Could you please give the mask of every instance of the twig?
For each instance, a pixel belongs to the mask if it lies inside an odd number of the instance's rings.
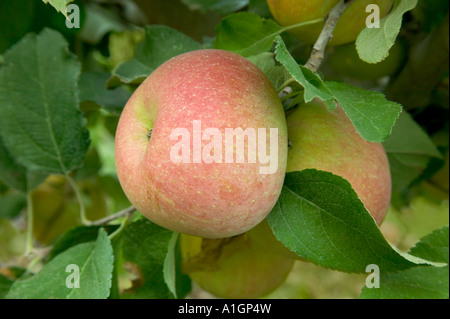
[[[133,206],[131,206],[116,213],[108,216],[104,218],[97,220],[93,221],[89,221],[88,225],[91,226],[98,226],[103,225],[109,223],[109,222],[124,216],[128,216],[132,214],[132,213],[136,211],[136,208]]]
[[[89,225],[90,222],[87,217],[86,214],[85,206],[83,200],[81,191],[75,181],[69,174],[65,174],[66,180],[68,181],[72,188],[75,194],[80,207],[80,219],[83,225]]]
[[[329,13],[324,27],[321,32],[320,36],[314,45],[309,59],[305,66],[312,71],[316,72],[320,66],[324,58],[325,49],[329,41],[332,39],[334,30],[340,18],[347,8],[352,4],[353,0],[341,0],[336,6],[331,9]]]

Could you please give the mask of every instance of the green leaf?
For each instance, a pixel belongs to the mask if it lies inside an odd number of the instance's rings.
[[[121,87],[113,89],[107,89],[106,84],[109,78],[109,73],[98,71],[93,71],[95,72],[82,73],[79,80],[80,100],[82,104],[82,108],[91,103],[96,104],[108,111],[119,115],[131,95],[131,92]]]
[[[400,104],[386,100],[384,95],[378,92],[370,91],[355,87],[344,83],[336,82],[325,82],[326,86],[331,92],[337,101],[342,107],[352,122],[361,137],[371,142],[382,142],[389,137],[402,109]]]
[[[75,0],[41,0],[46,4],[50,3],[58,12],[60,12],[66,16],[67,16],[67,5]]]
[[[395,273],[387,273],[380,271],[380,288],[372,288],[364,287],[361,294],[361,298],[368,299],[382,298],[389,299],[449,299],[449,266],[442,267],[420,266]],[[443,262],[448,264],[449,260],[449,226],[444,227],[435,231],[421,239],[409,252],[412,255],[430,260],[436,262]]]
[[[256,14],[263,17],[267,17],[267,18],[271,16],[271,13],[266,0],[250,0],[249,2],[249,6],[248,11]]]
[[[13,192],[1,197],[0,198],[0,219],[5,218],[11,219],[19,215],[26,205],[26,196],[22,193],[17,192]]]
[[[364,287],[360,297],[362,299],[449,299],[449,267],[440,268],[428,266],[419,266],[414,268],[409,269],[396,273],[385,273],[381,272],[380,277],[380,288],[372,288]]]
[[[248,57],[246,58],[257,66],[265,73],[274,68],[276,65],[274,57],[274,54],[270,52],[262,52],[262,53]]]
[[[209,10],[211,10],[221,14],[228,14],[243,8],[249,3],[249,0],[181,0],[181,2],[188,6],[190,10],[198,10],[205,13]]]
[[[85,15],[85,19],[82,23],[82,28],[78,34],[81,39],[91,44],[98,44],[109,32],[121,32],[128,29],[130,27],[124,23],[123,18],[119,13],[100,5],[99,3],[85,2],[84,5]]]
[[[400,115],[395,125],[389,138],[385,140],[383,144],[389,159],[391,169],[393,188],[394,191],[400,191],[407,186],[423,172],[431,158],[441,158],[443,157],[427,134],[414,120],[408,112],[404,111]]]
[[[213,47],[217,49],[222,49],[234,52],[244,56],[249,56],[258,54],[269,50],[272,46],[274,38],[284,30],[280,26],[273,21],[268,19],[264,19],[257,15],[249,12],[238,12],[240,13],[231,14],[225,17],[216,28],[217,34]]]
[[[282,64],[293,78],[297,82],[304,87],[304,99],[306,103],[311,101],[315,98],[319,98],[326,102],[326,103],[332,110],[334,105],[333,101],[333,97],[330,91],[319,76],[307,68],[298,64],[289,52],[285,44],[280,36],[276,36],[275,41],[277,43],[275,51],[276,55],[276,60]]]
[[[0,134],[6,147],[17,161],[28,169],[50,173],[61,173],[65,174],[80,166],[89,144],[88,132],[85,126],[85,120],[78,106],[78,91],[77,84],[80,71],[80,64],[68,50],[68,44],[58,32],[45,28],[39,35],[29,34],[4,54],[5,64],[0,70]]]
[[[327,172],[308,169],[300,172],[288,173],[278,202],[267,218],[275,236],[280,241],[288,248],[304,258],[320,266],[346,272],[353,272],[364,273],[367,265],[376,264],[385,271],[402,270],[416,265],[397,253],[385,239],[374,221],[347,180]]]
[[[416,7],[418,0],[396,0],[394,7],[390,13],[382,19],[380,21],[380,28],[365,28],[359,35],[356,41],[356,48],[361,59],[369,63],[377,63],[382,61],[389,55],[389,51],[394,44],[398,34],[399,34],[402,24],[403,15]]]
[[[246,58],[253,63],[261,69],[269,79],[277,91],[278,91],[287,80],[291,78],[291,77],[283,66],[277,65],[275,59],[275,55],[270,52],[265,52],[252,56]]]
[[[78,226],[69,230],[59,237],[53,245],[48,257],[48,260],[51,260],[65,251],[70,248],[77,245],[84,243],[95,241],[101,228],[109,234],[111,233],[119,227],[118,225],[107,225],[103,226]]]
[[[24,193],[26,193],[31,190],[32,190],[44,181],[48,174],[41,172],[27,170],[24,166],[20,165],[12,156],[6,148],[0,135],[0,180],[10,187],[18,190]],[[4,207],[2,204],[0,207]],[[0,212],[0,216],[2,215]]]
[[[113,73],[117,78],[126,83],[140,83],[160,65],[171,58],[183,53],[201,49],[202,45],[191,38],[180,32],[167,26],[159,25],[153,25],[145,27],[145,40],[137,45],[134,58],[121,64]]]
[[[47,264],[35,275],[26,279],[16,281],[11,288],[6,298],[13,299],[102,299],[108,298],[110,291],[113,266],[113,254],[110,241],[105,231],[100,228],[96,242],[83,243],[68,249],[53,259]],[[71,277],[75,272],[66,267],[73,264],[79,268],[79,288],[68,288],[67,283],[72,284],[76,281]]]
[[[7,294],[14,281],[0,274],[0,299],[3,299]]]
[[[425,259],[435,262],[449,263],[449,227],[448,225],[441,228],[422,238],[409,252],[409,254]]]
[[[2,28],[1,27],[0,48],[0,54],[3,52],[22,37],[33,27],[34,17],[36,11],[36,7],[40,4],[35,0],[10,0],[8,1],[0,1],[0,21]],[[0,56],[0,65],[2,64]]]
[[[139,278],[143,281],[142,285],[133,291],[123,294],[122,298],[144,299],[151,298],[164,299],[171,298],[172,295],[165,281],[163,270],[168,252],[169,243],[173,240],[173,232],[158,226],[145,219],[141,219],[125,227],[123,238],[122,247],[124,260],[135,264],[139,268],[143,278]]]
[[[168,251],[165,258],[164,263],[163,270],[164,280],[171,293],[177,298],[176,287],[176,269],[175,250],[178,238],[179,233],[173,233],[172,237],[169,242],[168,247]]]

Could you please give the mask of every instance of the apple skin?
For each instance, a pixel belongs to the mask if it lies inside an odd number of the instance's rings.
[[[294,264],[294,259],[271,253],[255,242],[246,234],[224,239],[208,239],[181,234],[180,239],[180,245],[182,257],[182,270],[190,276],[192,280],[204,290],[219,298],[236,299],[252,299],[264,297],[284,283]]]
[[[317,19],[324,18],[331,9],[338,4],[340,0],[267,0],[269,8],[275,20],[283,26],[288,26]],[[366,20],[370,13],[365,12],[368,4],[375,4],[379,5],[381,18],[388,14],[391,9],[394,2],[393,0],[380,0],[376,1],[370,0],[355,0],[355,2],[348,7],[341,17],[333,33],[333,38],[330,40],[329,45],[338,45],[348,43],[355,41],[360,32],[366,27]],[[317,24],[308,25],[293,29],[289,32],[300,40],[307,44],[312,44],[316,42],[326,22],[316,23]]]
[[[258,244],[262,247],[267,251],[274,254],[283,256],[283,257],[292,259],[301,260],[305,260],[294,252],[290,250],[285,246],[278,240],[276,238],[266,218],[262,222],[250,230],[246,233],[249,238],[253,241]]]
[[[129,200],[141,213],[154,223],[176,232],[209,238],[226,238],[243,233],[262,221],[275,205],[284,181],[287,157],[287,133],[286,120],[282,105],[274,87],[266,76],[253,64],[246,59],[234,53],[222,50],[206,49],[188,52],[175,57],[159,66],[135,91],[122,112],[116,132],[115,151],[116,168],[120,183]],[[278,128],[278,168],[274,174],[263,175],[259,171],[261,165],[257,158],[256,163],[249,163],[247,159],[242,163],[193,163],[191,155],[191,163],[174,163],[170,157],[170,150],[177,142],[170,139],[171,131],[176,128],[186,128],[193,137],[193,120],[201,120],[202,128],[218,128],[223,135],[225,128],[266,128],[266,133],[272,128]],[[151,139],[147,135],[152,128]],[[193,154],[193,143],[191,143],[191,154]]]
[[[387,58],[379,63],[373,64],[368,63],[360,59],[356,49],[355,43],[348,44],[336,47],[329,59],[330,66],[340,75],[349,77],[360,80],[376,80],[383,77],[394,75],[401,67],[406,57],[406,49],[403,43],[397,41],[391,49]]]
[[[315,101],[300,106],[287,116],[289,138],[292,148],[289,150],[287,172],[315,169],[331,172],[348,180],[359,197],[378,225],[380,225],[389,207],[392,191],[390,168],[386,153],[382,144],[369,142],[360,137],[350,120],[341,107],[337,107],[334,112],[330,112],[323,103]]]

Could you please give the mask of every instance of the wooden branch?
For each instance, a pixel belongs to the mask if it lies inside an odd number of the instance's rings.
[[[314,45],[309,59],[305,66],[312,71],[316,72],[320,66],[324,58],[325,49],[329,41],[332,39],[335,28],[340,18],[347,8],[352,4],[354,0],[341,0],[328,14],[325,26],[324,26],[318,39]]]

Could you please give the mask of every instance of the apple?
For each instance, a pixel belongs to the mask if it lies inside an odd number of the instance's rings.
[[[249,238],[256,243],[262,247],[267,251],[274,254],[283,256],[286,258],[301,260],[305,260],[294,252],[290,250],[285,246],[278,240],[276,238],[266,218],[262,222],[250,230],[246,233]]]
[[[289,139],[291,143],[288,158],[287,172],[300,171],[306,169],[316,169],[330,172],[348,180],[359,197],[378,225],[380,225],[390,205],[391,193],[391,179],[390,168],[386,153],[381,143],[372,143],[365,140],[359,135],[343,109],[339,106],[332,112],[328,110],[324,104],[316,100],[300,106],[287,116]]]
[[[173,58],[159,66],[136,90],[125,106],[118,123],[115,142],[115,158],[118,177],[121,185],[130,202],[145,216],[154,223],[176,232],[208,238],[224,238],[244,233],[262,221],[274,206],[279,196],[284,180],[287,158],[287,132],[286,119],[281,102],[274,87],[260,69],[242,56],[223,50],[205,49],[185,53]],[[246,137],[239,133],[249,133]]]
[[[406,51],[404,46],[401,42],[397,41],[391,49],[387,58],[379,63],[373,64],[368,63],[360,59],[356,49],[355,43],[348,44],[340,46],[337,46],[330,56],[329,61],[330,66],[340,75],[349,77],[360,80],[375,80],[387,76],[394,75],[402,65],[406,56]]]
[[[291,270],[294,263],[294,259],[270,253],[266,249],[255,242],[246,234],[223,239],[209,239],[181,234],[180,239],[180,245],[182,257],[182,270],[189,275],[194,282],[201,288],[219,298],[236,299],[251,299],[263,297],[272,292],[284,282]]]
[[[340,0],[267,0],[269,8],[275,20],[283,26],[288,26],[317,19],[324,18],[332,8],[338,4]],[[388,14],[391,9],[394,2],[393,0],[380,0],[376,1],[370,0],[355,0],[342,15],[333,33],[333,38],[330,40],[329,45],[336,45],[348,43],[355,41],[360,32],[366,27],[366,21],[371,12],[366,12],[367,6],[373,4],[378,5],[381,18]],[[295,37],[307,44],[312,44],[316,42],[326,22],[322,22],[296,28],[290,31]]]

